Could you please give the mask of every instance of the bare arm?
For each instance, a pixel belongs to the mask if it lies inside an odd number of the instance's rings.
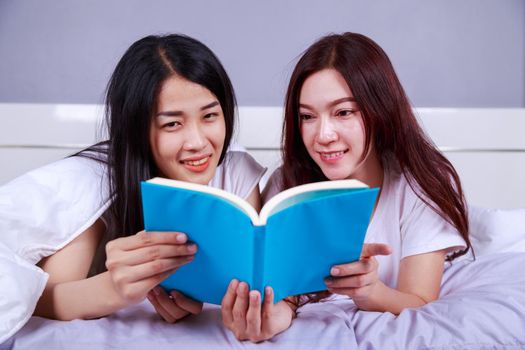
[[[376,299],[371,308],[376,311],[387,311],[397,315],[406,308],[417,308],[435,300],[439,297],[440,287],[444,266],[444,261],[445,255],[444,251],[437,251],[429,253],[416,255],[401,259],[397,289],[392,289],[381,283]]]
[[[377,273],[378,264],[373,255],[387,254],[389,250],[370,252],[358,262],[336,266],[339,271],[334,276],[332,268],[332,277],[327,282],[328,289],[335,293],[349,295],[361,310],[388,312],[398,314],[406,308],[414,308],[422,306],[438,298],[443,271],[445,254],[443,250],[407,257],[401,260],[397,288],[395,289],[389,287],[379,280]],[[378,244],[370,244],[369,246],[385,246]]]
[[[41,261],[40,266],[51,275],[43,294],[39,300],[34,315],[63,320],[96,318],[107,315],[124,307],[141,301],[146,297],[149,291],[180,266],[192,260],[197,247],[188,244],[186,235],[175,232],[140,232],[134,235],[110,241],[106,246],[107,257],[106,264],[108,271],[86,279],[88,270],[104,228],[102,222],[97,222],[65,247],[51,256]]]
[[[77,318],[90,318],[100,316],[111,312],[119,305],[117,296],[107,278],[107,273],[86,279],[95,251],[104,231],[104,224],[99,220],[62,249],[51,256],[44,258],[38,265],[49,274],[49,279],[42,295],[37,304],[34,315],[57,319],[66,320]]]

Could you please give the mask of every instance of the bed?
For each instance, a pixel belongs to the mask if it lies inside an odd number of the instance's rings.
[[[525,110],[419,109],[418,114],[425,128],[454,164],[462,176],[470,204],[471,236],[478,258],[467,257],[447,265],[439,300],[418,309],[407,309],[397,317],[391,314],[358,311],[350,299],[341,298],[301,308],[290,329],[269,341],[258,344],[237,341],[221,324],[220,311],[216,306],[206,305],[202,313],[174,324],[165,323],[156,314],[147,301],[103,318],[93,320],[57,321],[34,317],[22,321],[14,333],[2,329],[0,349],[65,348],[116,348],[139,349],[150,347],[157,349],[190,348],[253,349],[325,349],[525,349],[525,275],[521,272],[525,264],[525,186],[522,180],[525,174]],[[44,122],[54,130],[67,129],[66,135],[14,136],[22,131],[20,119],[0,131],[0,160],[11,165],[0,184],[30,168],[60,157],[96,140],[95,127],[99,122],[100,106],[0,105],[0,115],[2,126],[7,112],[29,118],[33,124],[44,123],[37,116],[48,115],[62,128],[55,128],[52,120]],[[240,109],[241,126],[237,135],[238,142],[246,146],[260,162],[272,169],[278,165],[278,146],[281,112],[279,108],[244,107]],[[0,306],[18,308],[16,304],[10,305],[5,295],[0,294]]]

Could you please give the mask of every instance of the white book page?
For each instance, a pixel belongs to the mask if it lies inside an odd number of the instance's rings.
[[[256,210],[246,201],[240,197],[221,189],[216,188],[204,185],[181,181],[157,177],[155,177],[145,182],[156,184],[185,189],[201,192],[217,196],[229,202],[241,210],[247,215],[248,215],[254,224],[257,225],[259,221],[259,216]]]
[[[146,181],[149,183],[181,188],[210,194],[222,198],[238,208],[248,215],[255,226],[262,226],[266,224],[268,217],[299,202],[310,193],[319,192],[323,190],[333,190],[355,188],[369,188],[366,184],[357,180],[345,180],[327,181],[302,185],[288,189],[276,195],[265,204],[262,208],[260,214],[246,201],[240,197],[221,189],[208,186],[164,178],[157,177]]]
[[[269,216],[287,208],[302,200],[303,199],[298,197],[307,197],[306,194],[311,193],[318,192],[322,190],[333,190],[355,188],[353,189],[364,188],[369,188],[366,184],[357,180],[351,179],[353,180],[343,180],[327,181],[302,185],[288,189],[272,197],[263,207],[259,215],[261,225],[265,225]]]

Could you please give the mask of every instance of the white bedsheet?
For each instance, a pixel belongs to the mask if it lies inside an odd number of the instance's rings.
[[[8,349],[33,349],[42,346],[46,348],[91,349],[106,348],[149,349],[288,349],[525,349],[525,275],[522,270],[525,266],[525,253],[510,253],[487,254],[472,262],[465,260],[454,264],[445,271],[440,299],[421,308],[403,311],[398,317],[388,313],[382,313],[358,311],[350,300],[338,300],[305,306],[294,321],[290,329],[269,341],[258,344],[237,341],[221,324],[220,311],[216,306],[207,305],[201,315],[193,316],[174,325],[162,321],[147,302],[128,308],[108,317],[95,320],[56,321],[34,317],[12,338],[3,345]]]

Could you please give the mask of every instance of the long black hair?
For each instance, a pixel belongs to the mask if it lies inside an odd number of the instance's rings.
[[[105,113],[109,139],[76,154],[107,162],[109,193],[114,200],[104,217],[108,226],[104,242],[119,237],[134,234],[144,228],[140,195],[140,182],[159,175],[153,158],[149,141],[150,126],[154,115],[158,97],[163,82],[172,76],[176,75],[203,86],[216,96],[224,113],[226,131],[224,144],[219,163],[223,160],[233,134],[236,102],[232,85],[223,66],[211,50],[202,43],[185,35],[173,34],[162,36],[148,36],[137,41],[130,46],[118,63],[107,86]]]

